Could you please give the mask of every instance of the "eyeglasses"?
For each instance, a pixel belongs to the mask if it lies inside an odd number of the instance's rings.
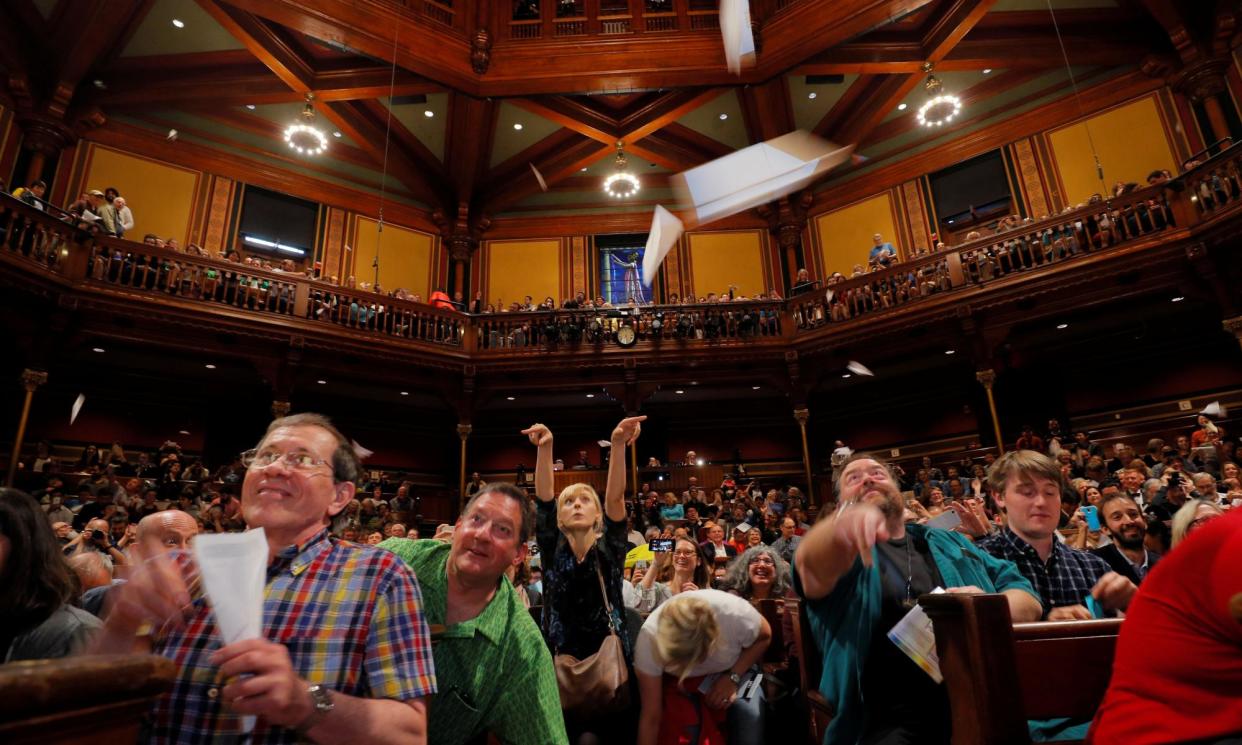
[[[687,556],[691,557],[696,555],[697,551],[692,549],[688,550],[676,550],[673,552],[675,556]]]
[[[306,451],[293,451],[285,454],[274,450],[266,450],[261,452],[255,449],[251,449],[242,453],[240,457],[242,464],[248,468],[264,468],[279,460],[287,467],[294,469],[307,470],[327,464],[327,460],[317,457]]]

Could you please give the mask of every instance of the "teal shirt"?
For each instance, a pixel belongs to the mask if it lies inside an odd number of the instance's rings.
[[[432,745],[463,745],[487,731],[509,745],[568,745],[552,658],[536,624],[509,581],[502,579],[492,600],[476,618],[445,627],[447,592],[446,566],[451,546],[442,541],[389,538],[378,545],[396,554],[412,568],[421,588],[426,621],[431,627],[438,693],[429,701],[428,742]]]
[[[881,614],[881,587],[878,552],[873,548],[872,566],[866,569],[858,558],[825,598],[805,601],[811,629],[823,658],[823,669],[819,690],[834,708],[835,714],[822,742],[837,745],[854,745],[862,735],[865,715],[860,688],[872,636]],[[986,592],[1001,592],[1014,589],[1024,590],[1038,600],[1039,596],[1013,563],[995,557],[976,548],[969,539],[958,533],[912,524],[905,526],[908,534],[917,539],[925,539],[946,588],[975,585]],[[795,586],[801,591],[795,570]]]

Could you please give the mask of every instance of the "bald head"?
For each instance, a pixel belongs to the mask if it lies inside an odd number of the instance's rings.
[[[112,571],[111,562],[98,552],[94,551],[88,551],[72,555],[67,561],[70,568],[78,578],[82,592],[98,587],[109,585],[112,579]]]
[[[147,515],[138,523],[137,540],[148,551],[187,550],[198,529],[197,521],[190,515],[180,510],[166,510]]]

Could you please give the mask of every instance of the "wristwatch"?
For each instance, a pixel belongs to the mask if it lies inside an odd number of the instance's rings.
[[[734,683],[735,687],[740,685],[742,677],[739,673],[733,672],[731,671],[727,677]]]
[[[335,708],[331,690],[319,684],[312,684],[306,689],[313,705],[313,711],[301,724],[296,727],[297,731],[304,733],[320,721],[325,716]]]

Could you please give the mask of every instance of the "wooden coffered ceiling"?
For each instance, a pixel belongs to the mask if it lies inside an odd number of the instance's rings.
[[[7,0],[0,25],[0,61],[9,98],[34,111],[102,113],[103,128],[153,134],[176,127],[184,143],[373,195],[384,187],[392,199],[433,212],[440,224],[476,228],[480,220],[520,216],[648,213],[652,204],[669,199],[668,175],[798,127],[858,148],[871,167],[995,123],[1009,114],[1068,94],[1065,62],[1044,0],[750,0],[760,45],[757,66],[737,78],[726,71],[718,29],[603,34],[586,22],[584,34],[562,39],[552,19],[559,0],[544,0],[543,38],[516,39],[508,0],[236,0]],[[1145,56],[1176,52],[1159,11],[1172,0],[1052,0],[1077,82],[1090,85],[1133,70]],[[932,60],[947,88],[962,96],[968,107],[953,133],[919,130],[912,114],[924,97],[920,65]],[[279,136],[311,92],[320,121],[333,135],[329,153],[311,161],[289,155]],[[624,141],[630,164],[645,180],[639,202],[609,202],[599,190],[600,178],[611,169],[617,140]],[[619,1],[631,23],[653,13],[645,0],[577,0],[593,20]],[[472,41],[479,28],[489,29],[490,49],[486,69],[472,67]],[[694,14],[715,21],[697,0],[667,0],[679,23]],[[534,163],[552,188],[543,194],[529,169]]]

